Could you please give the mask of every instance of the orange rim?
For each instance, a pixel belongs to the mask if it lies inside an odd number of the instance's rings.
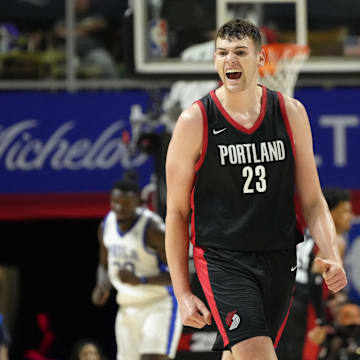
[[[309,55],[310,49],[307,45],[301,45],[290,43],[274,43],[270,44],[266,44],[262,46],[265,51],[266,55],[266,60],[264,65],[259,68],[259,74],[262,78],[266,75],[273,75],[276,70],[278,61],[281,59],[291,59],[299,55],[304,58]]]

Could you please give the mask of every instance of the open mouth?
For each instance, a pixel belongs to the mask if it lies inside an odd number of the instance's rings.
[[[242,75],[242,72],[238,70],[227,70],[226,73],[227,78],[233,80],[240,79]]]

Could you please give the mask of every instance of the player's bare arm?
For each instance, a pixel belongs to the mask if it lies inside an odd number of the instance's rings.
[[[200,156],[202,144],[202,115],[199,106],[194,103],[190,108],[186,109],[180,116],[175,127],[168,149],[166,164],[167,194],[166,237],[166,253],[168,264],[175,293],[177,298],[182,319],[184,325],[200,328],[211,323],[211,317],[210,313],[202,301],[191,292],[189,277],[188,262],[189,240],[189,224],[190,198],[195,174],[194,167]]]
[[[164,224],[152,219],[149,224],[147,228],[146,239],[146,246],[155,251],[161,260],[163,264],[167,264],[166,256],[165,251],[165,230],[163,225]],[[171,280],[170,275],[168,271],[162,271],[159,275],[148,277],[139,278],[132,272],[125,270],[119,270],[119,276],[122,282],[128,283],[132,285],[146,284],[153,285],[171,285]]]
[[[296,184],[305,220],[310,231],[324,258],[317,258],[315,261],[321,266],[323,275],[328,288],[333,292],[337,292],[346,286],[347,282],[346,275],[342,263],[337,244],[335,227],[326,202],[322,193],[313,152],[313,146],[310,126],[308,117],[304,106],[297,100],[285,97],[286,110],[294,138],[296,155]]]
[[[97,270],[97,276],[96,285],[92,293],[92,300],[94,304],[100,306],[105,304],[110,294],[111,284],[107,272],[107,250],[103,242],[103,227],[105,223],[101,222],[98,228],[98,234],[97,232],[99,244],[99,262]]]
[[[164,264],[168,264],[167,263],[165,248],[165,229],[163,223],[158,222],[154,219],[151,219],[149,225],[147,229],[146,243],[148,247],[156,251],[161,260]]]

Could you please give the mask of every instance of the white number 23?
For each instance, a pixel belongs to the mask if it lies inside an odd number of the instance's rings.
[[[246,179],[243,188],[243,193],[250,194],[250,193],[254,193],[255,189],[256,189],[257,192],[265,192],[267,188],[266,177],[266,171],[264,166],[262,165],[257,165],[253,171],[253,168],[249,166],[245,166],[242,171],[242,176]],[[255,188],[251,187],[251,183],[254,176],[254,173],[256,178],[255,183]]]

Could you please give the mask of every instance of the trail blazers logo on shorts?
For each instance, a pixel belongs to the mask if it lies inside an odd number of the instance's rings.
[[[226,319],[226,323],[229,327],[229,331],[235,330],[239,325],[241,320],[239,314],[237,314],[236,309],[235,311],[229,312],[227,315]]]

